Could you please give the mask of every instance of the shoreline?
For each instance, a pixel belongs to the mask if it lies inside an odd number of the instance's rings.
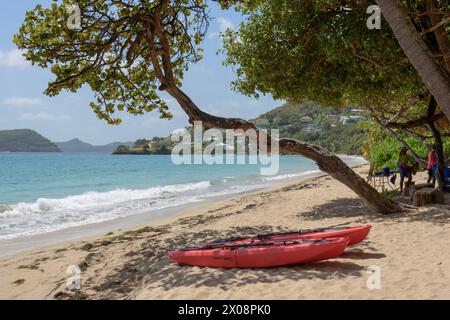
[[[298,183],[309,179],[326,175],[326,173],[319,171],[312,173],[307,173],[302,177],[288,179],[284,181],[274,182],[271,186],[258,188],[231,194],[214,196],[195,202],[164,208],[105,221],[66,228],[54,231],[9,239],[4,239],[0,240],[0,258],[54,246],[75,241],[85,238],[93,238],[105,233],[134,229],[142,225],[165,223],[170,220],[179,218],[184,216],[187,211],[213,203],[226,201],[260,192],[264,189],[268,191],[294,182]],[[357,168],[365,165],[356,165],[352,168]]]
[[[40,249],[0,258],[0,299],[215,299],[389,299],[450,299],[447,283],[450,283],[450,252],[441,249],[450,247],[450,196],[444,205],[437,204],[387,216],[372,214],[351,190],[324,173],[319,177],[286,182],[273,187],[244,195],[200,205],[184,210],[182,214],[161,221],[147,223],[128,229],[79,239]],[[265,269],[216,269],[181,266],[168,259],[167,253],[177,247],[224,237],[342,225],[356,225],[371,224],[372,230],[368,238],[360,244],[350,248],[339,258],[309,264]],[[69,266],[77,266],[80,270],[81,288],[72,290],[66,286]],[[381,269],[381,287],[374,290],[367,288],[371,265]],[[367,174],[367,165],[355,169],[360,175]],[[424,174],[418,174],[417,181],[426,178]]]
[[[28,184],[22,179],[23,174],[11,172],[11,184],[7,183],[2,186],[0,210],[0,241],[4,241],[54,232],[71,228],[83,227],[89,224],[96,224],[141,214],[150,216],[151,212],[159,215],[165,211],[172,212],[174,207],[181,208],[216,200],[222,196],[231,197],[269,187],[298,178],[308,177],[307,172],[320,172],[311,160],[296,156],[280,158],[280,172],[271,176],[261,176],[254,171],[256,167],[244,166],[226,166],[214,167],[208,166],[181,168],[174,166],[170,158],[150,157],[133,162],[134,166],[113,178],[109,172],[111,166],[124,165],[123,161],[109,163],[109,159],[87,157],[86,164],[106,162],[109,169],[94,167],[86,171],[96,175],[91,178],[88,174],[81,172],[79,178],[72,179],[79,173],[75,169],[71,170],[71,163],[77,163],[79,159],[60,158],[55,172],[43,164],[54,159],[43,159],[36,171],[35,183]],[[350,165],[366,162],[361,157],[344,155],[338,155]],[[138,165],[160,169],[141,172],[135,168]],[[67,183],[64,178],[65,172],[70,172]],[[85,184],[81,183],[82,179],[87,179]],[[67,166],[67,171],[62,170]]]

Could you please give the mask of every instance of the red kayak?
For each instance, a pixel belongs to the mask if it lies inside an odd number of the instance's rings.
[[[349,238],[349,246],[357,244],[364,240],[368,235],[371,229],[371,225],[363,225],[361,226],[339,227],[332,227],[313,229],[304,230],[300,230],[296,232],[276,233],[264,235],[259,235],[255,238],[263,240],[281,240],[303,238],[327,238],[344,237]]]
[[[325,238],[335,238],[340,237],[349,238],[349,246],[351,246],[359,243],[365,239],[371,230],[371,225],[363,225],[361,226],[339,227],[329,227],[313,229],[309,229],[289,232],[265,234],[261,235],[240,237],[221,239],[211,242],[216,244],[228,242],[239,243],[252,243],[272,241],[292,241],[308,238],[318,239]]]
[[[169,257],[173,260],[181,264],[205,267],[224,268],[253,268],[272,267],[298,264],[317,261],[339,257],[343,253],[349,242],[349,238],[328,238],[326,239],[301,239],[294,241],[259,241],[255,243],[242,243],[238,242],[224,243],[212,243],[196,248],[190,247],[170,252]]]

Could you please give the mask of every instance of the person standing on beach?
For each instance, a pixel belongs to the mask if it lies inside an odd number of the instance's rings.
[[[432,183],[434,188],[436,182],[436,178],[434,173],[436,168],[437,161],[436,156],[436,150],[435,145],[432,145],[432,149],[429,151],[428,156],[428,160],[426,169],[427,169],[428,174],[428,178],[427,183],[433,182]]]
[[[400,191],[402,194],[404,186],[404,180],[406,176],[407,180],[408,179],[405,185],[406,186],[410,185],[410,184],[412,180],[412,176],[410,168],[410,157],[408,154],[408,149],[404,147],[405,148],[402,148],[399,154],[398,160],[398,164],[400,173]]]

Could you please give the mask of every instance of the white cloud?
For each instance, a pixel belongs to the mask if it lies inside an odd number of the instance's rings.
[[[223,17],[218,17],[217,20],[219,32],[211,32],[209,36],[209,38],[214,38],[219,36],[221,32],[222,33],[225,32],[229,29],[234,30],[235,28],[235,27],[232,21]]]
[[[58,115],[50,114],[46,112],[39,112],[37,113],[24,113],[20,115],[20,118],[24,120],[39,121],[48,121],[65,120],[69,120],[70,118],[69,116],[65,115]]]
[[[13,106],[32,106],[43,105],[43,103],[40,99],[23,97],[7,97],[2,100],[2,104],[4,105]]]
[[[235,28],[233,23],[229,20],[225,18],[221,17],[220,16],[217,20],[219,25],[219,28],[220,32],[224,32],[230,29],[234,30]]]
[[[21,50],[15,49],[11,49],[13,50],[5,51],[1,51],[0,49],[0,66],[9,67],[26,67],[30,65],[25,59],[22,54],[23,54]]]

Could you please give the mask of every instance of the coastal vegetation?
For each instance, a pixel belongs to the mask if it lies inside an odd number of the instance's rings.
[[[113,154],[118,155],[128,154],[143,155],[165,155],[170,154],[174,144],[169,137],[163,138],[155,137],[151,139],[139,139],[135,141],[133,145],[128,146],[124,145],[120,145],[114,150]]]
[[[431,146],[434,142],[431,137],[423,141],[406,133],[399,132],[395,138],[376,123],[369,121],[362,124],[364,132],[365,140],[362,150],[366,157],[375,168],[379,169],[385,166],[389,166],[391,168],[396,168],[399,151],[406,145],[418,158],[421,168],[424,169],[428,153]],[[449,161],[448,157],[450,154],[450,138],[445,136],[442,140],[444,153],[447,157],[446,162]]]
[[[401,7],[393,0],[376,0],[389,26],[376,30],[366,28],[367,8],[371,1],[298,1],[222,0],[223,8],[233,7],[247,17],[238,30],[228,30],[223,37],[224,45],[222,52],[227,56],[224,64],[235,67],[237,78],[232,84],[234,89],[244,94],[257,97],[264,93],[294,103],[313,101],[324,106],[342,107],[356,105],[370,113],[373,120],[400,143],[405,143],[396,131],[413,136],[425,144],[431,138],[437,146],[438,170],[442,176],[444,164],[443,136],[447,135],[450,114],[449,43],[448,6],[445,1],[400,1]],[[28,13],[15,39],[17,46],[26,51],[25,58],[42,67],[49,68],[56,77],[47,87],[46,94],[54,96],[65,90],[75,92],[86,83],[97,97],[90,105],[98,117],[112,124],[120,124],[120,119],[114,115],[116,111],[125,111],[136,115],[158,110],[162,118],[170,119],[172,115],[159,92],[164,92],[175,99],[189,118],[189,122],[202,121],[205,128],[240,129],[259,129],[254,123],[238,118],[225,118],[206,113],[181,89],[184,74],[192,63],[198,62],[202,57],[201,44],[207,33],[210,18],[205,0],[157,1],[144,0],[133,2],[103,0],[98,2],[79,0],[82,24],[79,30],[68,29],[65,22],[67,1],[45,8],[38,6]],[[280,151],[302,155],[315,161],[319,168],[352,189],[372,211],[384,214],[400,211],[401,206],[376,190],[331,152],[321,146],[287,137],[279,140]],[[442,191],[442,180],[438,187]]]

